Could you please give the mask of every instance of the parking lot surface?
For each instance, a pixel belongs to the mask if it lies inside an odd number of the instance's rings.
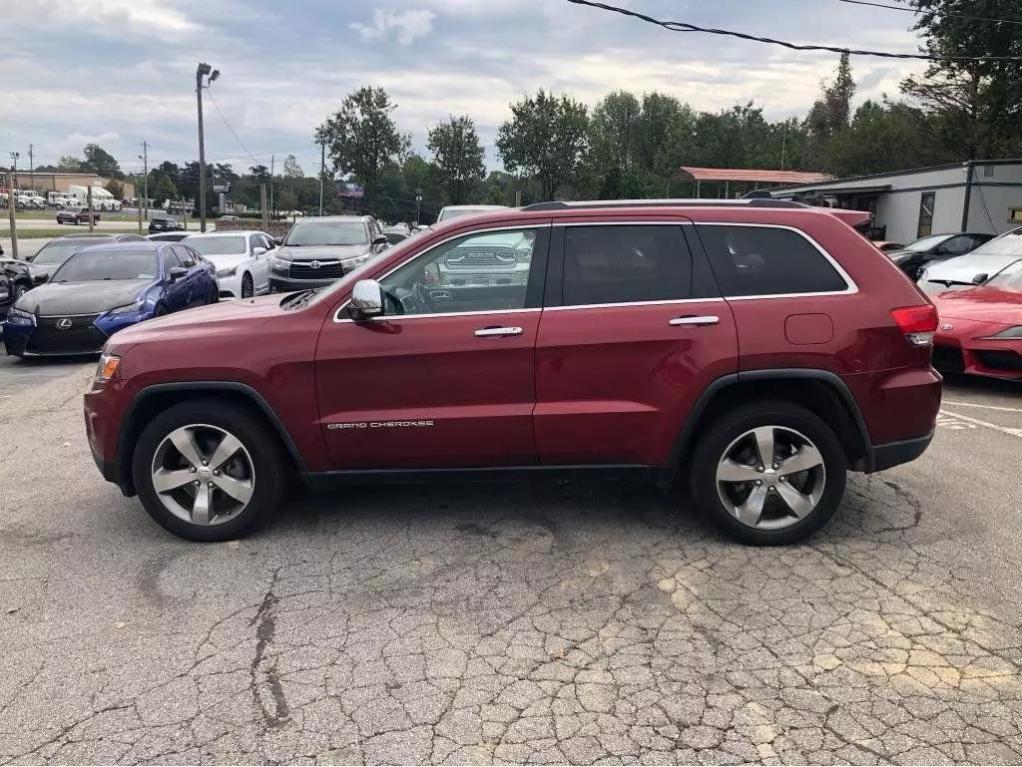
[[[851,475],[845,504],[834,522],[805,546],[749,549],[726,541],[691,512],[684,497],[626,484],[542,484],[351,488],[335,495],[295,496],[270,528],[240,542],[200,545],[175,539],[149,520],[139,505],[99,479],[87,447],[79,409],[93,363],[25,366],[0,359],[0,416],[4,437],[0,487],[0,763],[276,762],[873,763],[1022,762],[1022,610],[1018,458],[1022,451],[1022,388],[982,381],[950,381],[935,442],[920,461],[876,476]]]

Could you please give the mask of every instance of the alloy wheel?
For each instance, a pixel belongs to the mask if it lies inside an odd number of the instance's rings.
[[[177,428],[163,439],[156,450],[151,468],[152,484],[158,498],[165,508],[181,520],[199,526],[215,526],[228,522],[243,512],[252,499],[256,480],[253,461],[248,451],[239,439],[221,427],[205,424],[192,424]]]
[[[792,526],[809,516],[819,506],[826,484],[826,471],[822,453],[806,436],[792,428],[767,424],[747,431],[731,442],[718,462],[716,476],[718,494],[727,511],[740,522],[752,528],[775,530]]]

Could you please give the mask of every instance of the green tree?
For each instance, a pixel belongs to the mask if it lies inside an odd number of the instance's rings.
[[[85,161],[83,167],[95,173],[118,179],[123,179],[124,175],[121,170],[117,161],[113,156],[101,147],[94,143],[89,143],[84,148],[83,153],[85,157]]]
[[[512,118],[500,126],[496,142],[497,148],[506,170],[533,178],[539,183],[543,199],[552,200],[560,186],[578,178],[589,148],[589,120],[586,106],[563,95],[559,98],[540,89],[537,94],[511,104]]]
[[[926,112],[939,118],[934,124],[935,138],[959,159],[984,159],[1008,154],[1017,155],[1022,138],[1022,37],[1018,25],[989,22],[978,17],[1011,19],[1019,16],[1019,0],[913,0],[921,14],[915,28],[926,36],[924,48],[928,53],[945,57],[1016,57],[1012,60],[969,61],[946,58],[931,63],[922,77],[910,76],[902,82],[902,91],[919,102]]]
[[[122,183],[115,179],[109,179],[104,188],[109,192],[117,199],[123,199],[124,188]]]
[[[818,168],[825,167],[829,144],[836,135],[848,127],[851,110],[851,99],[854,94],[855,88],[848,53],[842,53],[834,81],[830,83],[825,82],[821,84],[822,91],[821,98],[815,102],[806,119],[806,128],[808,133],[807,162]]]
[[[451,204],[461,204],[465,202],[470,191],[482,181],[485,171],[484,159],[485,155],[473,122],[469,116],[455,117],[451,116],[448,121],[440,123],[428,132],[427,145],[433,156],[433,161]]]
[[[69,172],[80,172],[88,170],[82,160],[69,155],[65,156],[61,156],[58,161],[58,169]]]
[[[283,174],[286,179],[294,179],[303,178],[305,175],[296,158],[293,154],[289,154],[285,160],[283,166]]]
[[[407,151],[410,144],[409,138],[399,133],[391,115],[396,108],[384,89],[365,86],[348,95],[337,112],[316,129],[316,141],[325,143],[335,172],[351,177],[364,188],[365,203],[371,210],[378,191],[383,170],[396,164]]]

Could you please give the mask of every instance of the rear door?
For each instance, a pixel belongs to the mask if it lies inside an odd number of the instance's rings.
[[[315,374],[322,433],[335,469],[484,467],[510,464],[527,465],[537,463],[532,417],[535,400],[535,350],[549,237],[548,226],[525,226],[453,237],[415,256],[379,279],[388,300],[384,316],[358,322],[343,307],[323,325],[317,349]]]
[[[664,464],[694,402],[712,380],[737,370],[737,335],[730,308],[720,296],[704,256],[692,257],[687,219],[664,222],[575,222],[553,229],[546,302],[537,343],[537,401],[534,419],[538,453],[543,464]]]

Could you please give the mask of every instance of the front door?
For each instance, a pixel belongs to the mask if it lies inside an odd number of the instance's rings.
[[[507,464],[534,465],[537,461],[532,422],[535,394],[534,358],[549,234],[549,227],[525,227],[460,236],[419,254],[380,280],[387,304],[384,316],[357,322],[344,306],[323,325],[317,351],[316,380],[321,429],[335,469],[482,467]]]
[[[549,272],[548,305],[543,312],[537,347],[537,401],[534,430],[542,464],[599,464],[664,465],[669,461],[671,449],[695,401],[714,379],[737,371],[738,355],[736,327],[729,304],[722,299],[702,251],[695,259],[687,241],[684,222],[653,223],[635,222],[606,225],[582,223],[554,228]]]

